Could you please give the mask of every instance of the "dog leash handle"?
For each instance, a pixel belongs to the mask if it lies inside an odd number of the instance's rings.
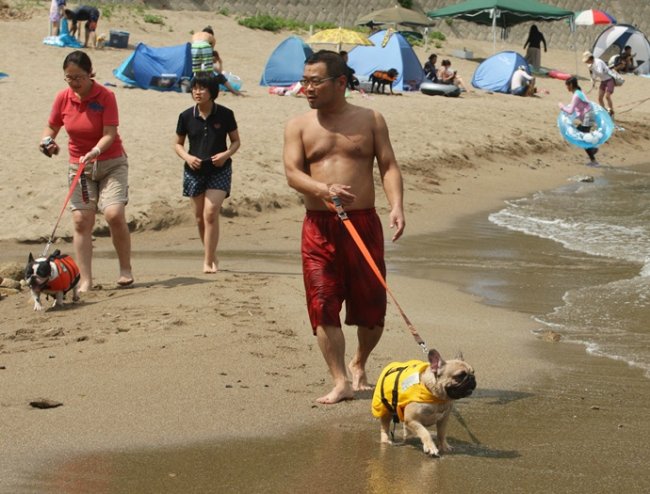
[[[342,201],[341,200],[339,196],[333,196],[331,199],[337,214],[341,220],[348,220],[349,218],[343,207]]]

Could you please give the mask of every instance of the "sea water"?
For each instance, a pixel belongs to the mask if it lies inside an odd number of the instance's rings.
[[[609,168],[592,183],[573,182],[552,191],[540,192],[528,197],[508,202],[505,208],[489,216],[490,221],[502,227],[558,242],[570,250],[630,263],[639,267],[631,276],[623,277],[606,282],[578,287],[568,290],[563,296],[562,302],[549,313],[537,315],[535,319],[544,327],[553,329],[571,341],[583,343],[589,352],[627,362],[630,366],[641,367],[650,377],[650,166],[636,170]]]
[[[441,234],[406,237],[388,251],[389,269],[413,276],[448,281],[481,298],[483,302],[528,313],[538,324],[536,331],[552,330],[562,335],[563,341],[582,344],[592,354],[621,360],[650,374],[650,165],[637,169],[604,168],[591,183],[574,176],[564,186],[506,202],[501,210],[468,218],[456,227]],[[585,177],[591,169],[585,167]]]

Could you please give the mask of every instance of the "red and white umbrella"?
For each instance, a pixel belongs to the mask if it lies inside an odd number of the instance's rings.
[[[616,24],[617,22],[615,18],[611,15],[604,11],[596,9],[590,9],[577,13],[574,21],[576,25],[601,25]]]

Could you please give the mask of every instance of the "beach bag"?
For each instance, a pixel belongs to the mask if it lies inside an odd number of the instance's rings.
[[[621,86],[624,84],[625,80],[619,73],[611,69],[608,71],[610,76],[614,81],[615,86]]]

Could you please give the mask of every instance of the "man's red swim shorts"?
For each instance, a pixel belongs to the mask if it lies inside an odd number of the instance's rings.
[[[368,327],[383,326],[386,309],[386,290],[379,281],[341,220],[336,214],[328,211],[307,211],[302,230],[302,251],[303,271],[308,311],[314,335],[318,326],[332,326],[341,327],[339,314],[344,300],[346,305],[345,324]],[[348,211],[348,215],[385,279],[386,272],[384,258],[384,240],[381,222],[374,208],[371,209]]]

